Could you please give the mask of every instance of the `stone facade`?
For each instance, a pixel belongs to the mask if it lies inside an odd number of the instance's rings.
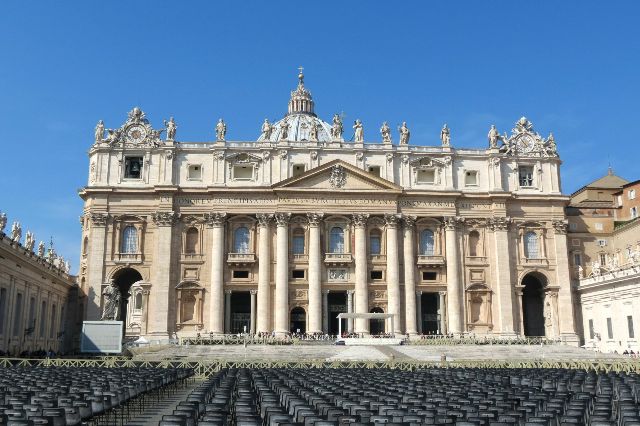
[[[83,215],[83,241],[80,281],[88,296],[86,319],[100,319],[103,291],[113,280],[122,290],[127,333],[160,340],[176,335],[248,331],[284,334],[292,331],[336,333],[338,312],[382,312],[395,314],[395,331],[387,324],[357,319],[346,327],[356,333],[392,332],[413,335],[420,333],[487,334],[510,336],[528,334],[575,339],[567,249],[565,207],[569,199],[560,192],[559,160],[552,135],[543,139],[524,116],[516,124],[510,136],[490,136],[489,149],[456,149],[454,130],[438,146],[408,145],[409,131],[403,124],[403,145],[392,145],[386,128],[383,141],[345,142],[341,118],[335,114],[332,125],[319,119],[301,74],[284,119],[271,125],[266,119],[258,141],[226,141],[227,125],[212,142],[181,142],[161,139],[138,107],[129,113],[129,119],[103,139],[101,128],[89,152],[89,184],[79,192],[85,203]]]
[[[0,351],[13,355],[17,355],[24,351],[52,350],[56,352],[67,352],[73,349],[73,343],[77,335],[77,321],[82,319],[77,316],[78,290],[74,276],[69,275],[64,265],[50,262],[51,256],[44,257],[6,235],[0,229]]]

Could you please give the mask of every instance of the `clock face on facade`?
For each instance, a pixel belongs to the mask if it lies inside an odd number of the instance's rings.
[[[533,149],[535,145],[535,141],[528,135],[524,135],[518,139],[517,145],[520,152],[529,152]]]
[[[139,143],[143,141],[147,135],[146,129],[142,126],[135,125],[128,128],[126,132],[127,139],[133,143]]]

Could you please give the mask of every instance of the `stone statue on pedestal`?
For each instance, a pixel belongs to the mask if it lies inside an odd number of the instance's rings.
[[[331,136],[333,141],[334,140],[340,140],[342,139],[343,129],[343,124],[341,119],[338,114],[334,114],[332,121]]]
[[[491,125],[491,128],[488,134],[488,136],[489,144],[490,148],[497,148],[498,146],[498,141],[502,139],[502,138],[497,130],[495,125]]]
[[[121,295],[119,290],[114,281],[112,281],[110,285],[103,291],[104,302],[103,311],[102,315],[101,320],[117,320],[119,315]]]
[[[364,141],[364,132],[362,122],[358,119],[356,119],[354,123],[353,130],[354,128],[354,142],[355,142],[359,143]]]
[[[220,118],[215,128],[216,136],[217,141],[225,141],[226,131],[227,131],[227,127],[222,118]]]
[[[447,125],[446,122],[441,130],[440,138],[442,142],[442,147],[446,147],[450,146],[450,130]]]
[[[96,126],[94,135],[94,139],[96,143],[99,143],[103,141],[104,135],[104,131],[105,129],[103,120],[99,120]]]
[[[175,138],[177,127],[173,117],[170,117],[169,121],[164,120],[164,124],[166,128],[167,134],[166,138],[169,140],[173,141]]]
[[[6,213],[2,212],[0,215],[0,233],[4,233],[4,230],[6,226],[7,222],[7,218]]]
[[[40,241],[39,245],[38,246],[38,256],[42,258],[44,257],[45,251],[45,245],[43,241]]]
[[[401,126],[399,127],[400,139],[400,145],[407,145],[409,141],[410,136],[410,132],[407,126],[406,122],[403,121]]]
[[[11,234],[11,239],[13,242],[20,243],[20,242],[22,235],[22,229],[20,223],[16,221],[14,221],[12,225]]]
[[[273,129],[273,127],[269,120],[265,118],[264,122],[262,125],[261,130],[262,134],[261,137],[265,140],[269,140],[271,136]]]
[[[582,266],[580,264],[578,267],[578,277],[579,279],[583,279],[584,277],[584,271]]]
[[[290,126],[290,124],[285,120],[281,123],[281,127],[280,140],[287,140],[289,136],[288,137],[288,133]]]
[[[318,125],[314,122],[313,121],[310,125],[309,138],[309,140],[313,142],[317,142],[318,140]]]
[[[30,252],[32,251],[35,243],[34,234],[29,231],[26,232],[25,243],[25,248]]]
[[[384,121],[380,130],[382,138],[382,142],[386,144],[390,144],[392,143],[391,136],[391,130],[386,121],[385,122]]]

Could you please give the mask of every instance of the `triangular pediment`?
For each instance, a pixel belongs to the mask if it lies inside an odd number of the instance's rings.
[[[277,190],[315,190],[345,192],[354,191],[373,192],[377,191],[394,192],[401,192],[403,188],[391,182],[356,167],[341,160],[335,160],[305,172],[301,175],[284,180],[272,186]]]

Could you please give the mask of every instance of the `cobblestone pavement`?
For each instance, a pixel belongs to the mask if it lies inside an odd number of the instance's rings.
[[[559,345],[493,345],[411,346],[336,346],[324,344],[325,345],[292,345],[286,346],[250,345],[246,347],[242,345],[192,346],[170,346],[155,352],[149,352],[137,355],[135,359],[155,360],[187,358],[197,360],[217,359],[240,360],[330,360],[350,360],[386,361],[392,358],[398,360],[439,361],[442,354],[446,354],[448,360],[457,360],[464,359],[473,360],[532,359],[577,360],[623,358],[621,355],[595,353],[585,349]]]

